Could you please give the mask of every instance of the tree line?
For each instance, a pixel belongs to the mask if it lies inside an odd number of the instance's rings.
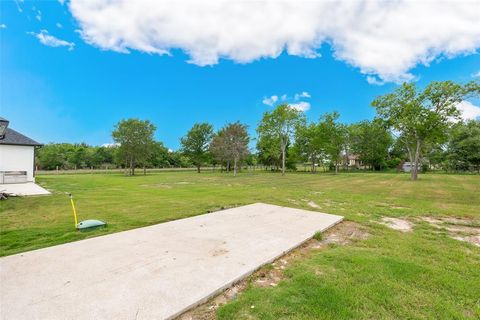
[[[93,168],[125,168],[126,160],[119,147],[115,145],[107,146],[91,146],[84,143],[77,144],[65,143],[51,143],[45,145],[36,151],[36,163],[38,168],[44,170],[49,170],[62,169],[67,170]],[[165,168],[169,168],[176,167],[181,168],[192,167],[191,161],[181,153],[169,150],[160,142],[154,142],[151,146],[150,155],[146,161],[141,161],[136,164],[137,167],[143,166],[144,163],[146,167]]]
[[[298,164],[309,165],[313,174],[320,166],[338,173],[341,168],[358,168],[374,170],[397,168],[407,160],[411,165],[411,178],[416,181],[419,170],[431,168],[449,171],[480,171],[480,124],[478,120],[462,121],[458,105],[466,99],[480,95],[480,85],[476,82],[460,84],[451,81],[431,82],[422,90],[413,83],[405,83],[390,93],[376,98],[372,103],[377,113],[374,119],[348,124],[339,121],[340,116],[337,112],[325,113],[316,121],[307,121],[304,113],[284,104],[280,104],[271,111],[265,112],[256,129],[256,153],[249,149],[250,139],[247,125],[237,122],[229,123],[215,132],[210,123],[197,123],[180,139],[181,149],[173,152],[154,139],[156,127],[149,120],[129,119],[123,120],[116,124],[112,132],[114,146],[94,147],[83,144],[47,144],[37,152],[37,162],[42,169],[96,167],[106,165],[127,168],[130,175],[135,175],[135,168],[158,167],[185,167],[194,166],[200,173],[202,165],[219,166],[236,175],[243,165],[259,165],[285,173],[287,169],[294,170]]]

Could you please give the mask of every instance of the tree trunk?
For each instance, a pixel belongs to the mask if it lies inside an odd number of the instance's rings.
[[[411,180],[416,181],[418,177],[418,167],[420,156],[421,145],[421,141],[417,140],[416,145],[415,156],[412,170],[411,171]]]
[[[146,175],[146,165],[145,167],[144,165],[143,170],[144,175]]]
[[[197,165],[197,173],[200,173],[201,172],[200,165]]]
[[[237,159],[235,156],[234,161],[234,176],[236,176],[237,172]]]
[[[282,146],[282,176],[286,175],[285,174],[285,161],[286,163],[285,156],[286,151],[285,153],[286,146]]]
[[[132,156],[131,161],[131,175],[134,176],[135,174],[135,161]]]
[[[338,173],[338,161],[336,161],[335,164],[335,175],[339,174]]]

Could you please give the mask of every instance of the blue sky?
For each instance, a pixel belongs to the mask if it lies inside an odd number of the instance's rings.
[[[335,39],[309,42],[316,50],[291,44],[291,40],[279,50],[275,48],[269,51],[279,41],[269,39],[253,44],[236,34],[223,40],[222,35],[216,36],[218,49],[204,53],[211,45],[202,44],[202,29],[186,41],[180,30],[171,30],[172,34],[159,35],[145,44],[142,33],[136,39],[129,35],[114,35],[116,42],[105,40],[105,35],[111,36],[113,31],[86,19],[96,15],[110,19],[105,12],[90,12],[78,5],[53,1],[0,1],[0,115],[10,120],[12,127],[43,143],[54,142],[84,142],[95,145],[112,142],[110,133],[115,123],[122,119],[132,117],[151,120],[157,127],[156,137],[172,149],[179,148],[179,139],[196,122],[211,122],[217,129],[229,122],[238,120],[249,125],[252,136],[263,113],[274,107],[264,103],[272,96],[277,96],[279,103],[286,94],[285,101],[309,106],[305,113],[310,120],[317,120],[322,113],[337,110],[341,115],[341,120],[348,123],[374,117],[374,111],[369,102],[377,96],[391,91],[403,80],[417,81],[420,87],[434,80],[471,81],[480,71],[477,34],[465,36],[474,43],[445,53],[437,46],[426,47],[426,53],[433,47],[440,52],[432,56],[403,57],[390,65],[388,55],[383,63],[355,55],[361,49],[344,44],[339,45]],[[478,100],[471,100],[470,113],[475,115]],[[134,18],[126,16],[131,25],[137,22]],[[231,42],[239,43],[230,48],[225,47]],[[250,30],[252,34],[269,30]],[[303,30],[292,37],[301,38]],[[182,19],[171,13],[172,19]]]

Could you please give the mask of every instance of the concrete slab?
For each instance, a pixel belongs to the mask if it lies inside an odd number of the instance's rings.
[[[26,183],[4,184],[0,184],[0,191],[2,191],[10,194],[14,194],[22,196],[39,195],[46,195],[50,194],[50,192],[38,185],[32,182],[26,182]]]
[[[175,221],[9,256],[0,259],[0,315],[2,319],[50,319],[169,319],[200,303],[248,275],[264,264],[270,262],[309,239],[318,231],[323,231],[342,220],[339,216],[258,203]]]

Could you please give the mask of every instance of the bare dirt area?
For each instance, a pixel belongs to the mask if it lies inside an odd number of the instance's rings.
[[[432,226],[439,230],[446,230],[449,236],[456,240],[468,242],[476,246],[480,246],[480,221],[469,218],[449,217],[421,217],[420,220],[428,223]]]
[[[310,207],[315,208],[320,208],[320,206],[313,201],[308,201],[308,203],[307,203]]]
[[[390,228],[396,230],[403,232],[408,232],[412,231],[413,225],[410,221],[404,219],[388,217],[384,217],[380,223],[385,225]]]
[[[311,239],[270,264],[259,269],[250,276],[234,285],[220,294],[201,305],[177,317],[176,320],[209,320],[216,319],[216,311],[218,307],[234,299],[239,295],[250,285],[258,287],[276,287],[285,277],[284,270],[297,259],[305,258],[315,250],[327,248],[330,244],[347,245],[367,238],[369,234],[362,226],[357,223],[348,221],[345,221],[323,233],[322,240]]]

